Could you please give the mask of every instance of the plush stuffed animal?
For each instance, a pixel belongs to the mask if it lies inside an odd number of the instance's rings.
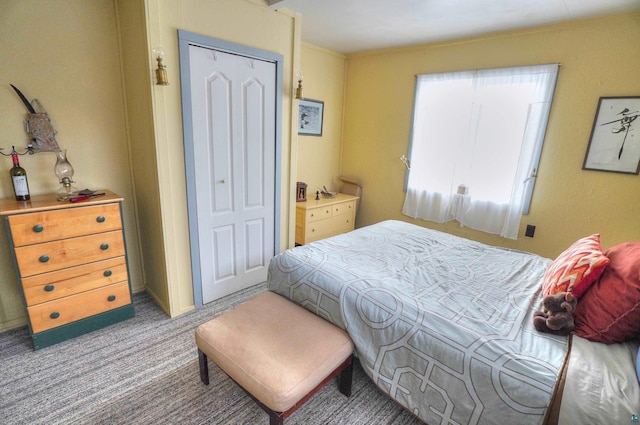
[[[573,313],[577,304],[577,299],[569,292],[559,292],[561,293],[552,294],[545,296],[542,303],[543,307],[542,311],[539,310],[534,313],[534,325],[537,330],[542,332],[546,332],[558,335],[568,335],[575,329]]]

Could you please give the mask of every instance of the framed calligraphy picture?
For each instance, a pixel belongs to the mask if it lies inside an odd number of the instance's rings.
[[[639,175],[640,171],[640,123],[637,119],[640,114],[640,96],[627,96],[623,97],[600,97],[583,166],[583,170],[594,170],[633,174]]]

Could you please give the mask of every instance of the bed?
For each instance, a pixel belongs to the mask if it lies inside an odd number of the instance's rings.
[[[365,372],[380,389],[427,424],[517,424],[628,423],[632,414],[640,413],[640,391],[635,366],[638,343],[603,344],[576,337],[560,336],[538,332],[533,326],[533,313],[541,303],[541,280],[551,260],[528,253],[494,247],[399,221],[390,220],[289,250],[273,258],[269,267],[268,287],[347,331],[354,342],[357,356]]]

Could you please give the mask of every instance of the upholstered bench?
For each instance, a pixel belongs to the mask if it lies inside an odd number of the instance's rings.
[[[339,390],[348,397],[351,389],[353,344],[346,332],[279,295],[267,291],[198,327],[195,336],[199,356],[201,381],[205,384],[209,383],[208,358],[214,362],[255,400],[270,415],[270,425],[280,424],[314,394],[339,374]]]

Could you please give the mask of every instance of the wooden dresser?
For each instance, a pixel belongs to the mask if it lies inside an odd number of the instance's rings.
[[[318,201],[312,198],[296,204],[296,226],[295,243],[301,245],[332,236],[347,232],[353,230],[355,225],[356,202],[359,198],[355,196],[339,193],[335,198],[323,198],[322,195]]]
[[[35,349],[39,349],[130,318],[134,316],[126,252],[122,214],[122,198],[108,190],[105,195],[76,203],[58,202],[55,194],[32,196],[30,201],[23,202],[12,199],[0,199],[0,214],[4,220],[25,309],[25,313]]]

